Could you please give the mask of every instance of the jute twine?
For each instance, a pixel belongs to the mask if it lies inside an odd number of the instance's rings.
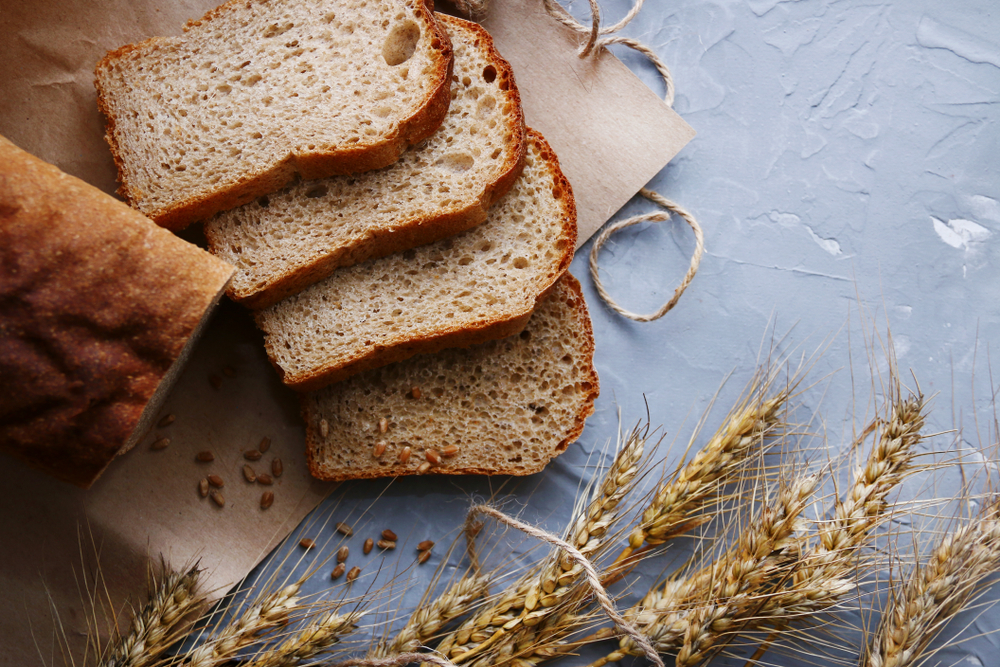
[[[674,307],[696,274],[704,251],[704,241],[702,229],[693,215],[675,203],[651,190],[643,188],[639,194],[666,209],[666,213],[660,212],[636,216],[614,223],[603,230],[592,246],[589,265],[592,278],[598,293],[608,306],[625,317],[640,322],[649,322],[660,318]],[[598,256],[602,247],[613,234],[625,228],[643,222],[668,222],[674,214],[684,219],[694,232],[696,243],[689,269],[669,301],[653,313],[643,315],[632,312],[622,307],[607,291],[600,278],[598,268]],[[595,54],[610,45],[620,43],[646,56],[656,68],[665,84],[664,100],[671,107],[673,103],[675,94],[673,78],[667,65],[653,50],[640,41],[629,37],[617,36],[601,37],[619,31],[631,22],[642,8],[644,0],[637,0],[625,17],[613,26],[600,27],[600,10],[596,0],[588,0],[591,13],[590,25],[586,26],[580,23],[555,0],[543,0],[547,12],[560,23],[587,38],[577,54],[582,58]],[[487,13],[489,0],[454,0],[459,11],[472,18],[479,19]]]
[[[594,597],[621,633],[630,636],[642,650],[648,660],[658,667],[665,667],[664,663],[655,649],[643,634],[621,616],[601,582],[601,578],[592,562],[577,549],[557,536],[513,518],[488,505],[478,504],[470,508],[466,521],[466,533],[470,555],[475,555],[474,541],[482,526],[478,519],[481,515],[490,517],[501,523],[521,531],[530,536],[559,548],[582,568]],[[478,557],[473,562],[475,570],[479,569]]]

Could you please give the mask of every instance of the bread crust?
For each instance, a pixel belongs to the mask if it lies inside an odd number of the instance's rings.
[[[555,184],[562,210],[560,218],[561,232],[552,243],[563,252],[559,260],[545,277],[541,279],[539,292],[528,306],[508,312],[501,320],[482,319],[470,325],[449,327],[398,345],[373,345],[363,354],[346,364],[331,364],[306,372],[291,375],[274,362],[275,355],[271,336],[264,337],[268,355],[284,383],[297,391],[314,391],[360,372],[409,358],[417,354],[432,353],[446,348],[466,347],[517,333],[523,329],[538,303],[568,269],[574,255],[577,237],[576,206],[570,183],[560,169],[558,159],[542,135],[531,128],[526,128],[527,141],[536,143]],[[266,330],[259,311],[254,314],[259,328]]]
[[[459,233],[484,222],[489,208],[512,188],[524,167],[526,139],[523,111],[512,68],[496,49],[492,37],[479,25],[459,18],[438,14],[438,21],[447,30],[459,30],[473,33],[472,40],[480,42],[496,72],[496,81],[515,106],[512,128],[515,132],[515,141],[493,181],[484,183],[477,199],[464,207],[439,210],[432,214],[399,219],[392,229],[380,230],[357,243],[332,248],[327,254],[304,262],[263,285],[241,286],[235,279],[226,293],[230,298],[251,309],[264,309],[330,275],[337,269],[430,243]],[[224,239],[214,233],[212,225],[206,224],[205,231],[210,251],[217,255],[225,252]]]
[[[87,488],[135,434],[144,410],[223,291],[233,267],[163,229],[115,199],[27,153],[0,136],[0,378],[0,449],[65,481]]]
[[[575,310],[581,314],[578,344],[589,361],[587,377],[582,383],[586,393],[580,408],[565,435],[551,450],[551,455],[543,465],[522,469],[514,468],[490,468],[479,466],[448,467],[440,466],[432,469],[433,474],[450,475],[493,475],[498,474],[522,476],[540,472],[549,461],[562,452],[582,434],[586,419],[594,413],[596,400],[600,392],[599,378],[593,363],[595,347],[592,325],[579,281],[567,272],[552,289],[558,286],[569,292],[569,296]],[[300,398],[300,410],[306,425],[306,457],[311,476],[324,481],[340,481],[402,476],[419,474],[415,465],[408,466],[394,462],[389,468],[381,466],[358,470],[351,474],[325,471],[318,454],[322,441],[316,425],[320,416],[313,413],[309,394],[302,394]],[[455,421],[461,421],[461,415],[455,414]],[[441,448],[450,443],[440,443]]]
[[[177,231],[220,212],[245,204],[261,196],[275,192],[291,182],[297,175],[304,179],[315,179],[379,169],[395,162],[406,148],[430,136],[442,122],[450,104],[450,82],[453,61],[451,44],[447,32],[438,24],[433,11],[433,0],[419,1],[414,5],[433,37],[432,45],[441,55],[432,76],[434,83],[425,105],[400,121],[395,131],[377,141],[361,142],[329,152],[290,153],[274,162],[271,168],[256,174],[242,176],[226,188],[198,196],[192,196],[155,211],[144,205],[144,192],[130,181],[121,145],[122,131],[102,80],[103,73],[112,68],[115,62],[145,51],[176,43],[178,38],[153,37],[138,43],[123,46],[107,54],[95,67],[95,83],[98,107],[106,119],[106,138],[118,171],[120,184],[118,192],[131,206],[141,211],[160,226]],[[230,0],[207,13],[200,19],[189,21],[184,28],[185,32],[216,19],[242,6],[249,6],[260,0]]]

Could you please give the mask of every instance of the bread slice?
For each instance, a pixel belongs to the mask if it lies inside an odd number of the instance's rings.
[[[122,197],[159,224],[174,230],[280,189],[298,173],[306,180],[381,168],[395,161],[406,147],[427,137],[437,128],[447,111],[452,57],[450,42],[424,0],[231,0],[186,26],[184,36],[152,39],[112,51],[96,67],[98,105],[107,118],[107,137],[119,170]]]
[[[476,24],[441,14],[438,18],[449,34],[455,54],[449,110],[440,128],[431,137],[407,152],[392,166],[360,175],[301,182],[279,192],[207,220],[204,228],[211,252],[237,266],[237,274],[229,288],[230,297],[252,308],[266,307],[329,275],[334,269],[436,241],[484,222],[490,205],[509,190],[522,168],[524,149],[524,125],[519,96],[510,67],[493,47],[489,34]]]
[[[435,464],[424,472],[447,474],[497,474],[528,475],[539,471],[581,434],[586,417],[592,414],[600,383],[593,365],[594,341],[589,317],[578,281],[567,272],[540,304],[521,333],[465,349],[451,349],[371,370],[301,398],[302,411],[306,424],[307,459],[312,475],[325,481],[416,474],[426,461]],[[410,453],[405,461],[400,456],[408,446]]]
[[[541,135],[529,129],[524,171],[509,193],[490,210],[488,221],[468,231],[425,246],[339,270],[305,290],[255,314],[256,323],[265,333],[266,351],[287,385],[299,390],[314,390],[363,370],[398,361],[420,353],[470,345],[510,335],[522,330],[541,295],[564,273],[572,259],[576,238],[576,213],[572,192],[555,156]]]
[[[119,201],[27,153],[0,136],[0,428],[0,449],[61,479],[88,488],[116,455],[132,447],[151,426],[161,403],[233,271],[233,267],[163,229]]]

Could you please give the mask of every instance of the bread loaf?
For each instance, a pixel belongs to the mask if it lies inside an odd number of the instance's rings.
[[[122,197],[159,224],[174,230],[280,189],[298,174],[307,179],[381,168],[395,161],[406,147],[430,135],[440,123],[448,107],[452,48],[424,0],[232,0],[187,25],[183,37],[156,37],[109,53],[95,68],[98,104],[108,120],[107,137],[119,170]]]
[[[149,427],[166,392],[233,271],[230,265],[159,227],[124,204],[21,150],[0,136],[0,426],[0,449],[60,478],[83,487],[89,487],[116,455],[130,448]]]
[[[238,267],[228,295],[252,308],[266,307],[329,275],[336,268],[415,247],[458,233],[484,221],[490,205],[509,190],[523,165],[524,127],[519,95],[509,65],[493,47],[489,34],[478,25],[442,14],[437,19],[447,29],[454,51],[451,103],[441,127],[428,139],[405,153],[390,167],[358,175],[300,182],[274,194],[220,214],[205,223],[205,232],[211,252]]]
[[[265,332],[267,352],[287,385],[299,390],[314,390],[358,372],[424,353],[503,337],[522,330],[539,298],[560,278],[572,260],[576,238],[576,213],[571,187],[561,172],[556,157],[540,134],[529,129],[524,171],[509,193],[491,208],[487,221],[468,231],[428,245],[342,269],[305,290],[255,314],[258,326]]]
[[[578,283],[568,272],[539,304],[522,333],[469,348],[444,350],[365,372],[321,390],[301,396],[302,411],[307,427],[307,456],[311,474],[322,480],[337,480],[413,474],[420,472],[446,474],[501,474],[524,475],[537,472],[579,436],[600,389],[593,363],[594,344],[590,320]]]

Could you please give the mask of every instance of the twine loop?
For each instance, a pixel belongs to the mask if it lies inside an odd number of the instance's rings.
[[[591,277],[599,294],[609,307],[625,317],[640,322],[649,322],[661,318],[674,307],[696,274],[704,251],[704,238],[702,229],[692,214],[674,202],[651,190],[644,188],[639,193],[644,197],[664,208],[667,212],[657,212],[640,215],[616,222],[603,229],[593,243],[589,259]],[[674,214],[681,217],[691,228],[695,236],[695,245],[689,268],[670,300],[653,313],[645,315],[634,313],[620,306],[604,287],[599,275],[598,258],[600,251],[611,236],[622,229],[644,222],[663,222],[671,220]]]
[[[552,534],[513,518],[488,505],[478,504],[470,509],[466,520],[467,538],[470,552],[475,551],[473,546],[475,535],[469,532],[479,523],[476,519],[480,515],[485,515],[560,549],[582,568],[583,572],[595,598],[621,633],[629,636],[642,650],[648,660],[658,667],[665,667],[664,663],[655,649],[646,637],[623,617],[616,609],[608,593],[601,582],[600,576],[591,561],[572,545]]]

